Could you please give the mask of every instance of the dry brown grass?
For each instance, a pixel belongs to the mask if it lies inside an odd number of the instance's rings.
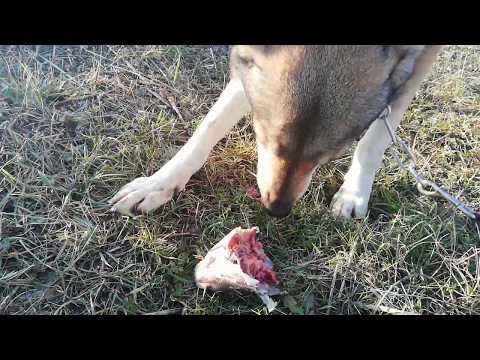
[[[255,159],[254,139],[248,118],[217,146],[205,167],[191,179],[185,190],[175,200],[149,216],[131,219],[110,213],[106,202],[122,185],[135,177],[152,174],[184,143],[220,93],[228,78],[227,47],[158,46],[48,47],[0,47],[0,313],[17,314],[215,314],[266,313],[254,294],[202,292],[193,284],[192,271],[199,256],[235,226],[260,226],[268,254],[276,264],[283,287],[287,292],[275,314],[350,314],[367,313],[480,314],[480,229],[441,200],[419,196],[407,175],[399,169],[388,155],[376,181],[368,219],[339,224],[329,215],[327,205],[349,163],[350,155],[320,169],[308,193],[290,216],[280,220],[269,218],[259,206],[245,196],[245,188],[254,183]],[[414,142],[424,172],[479,208],[480,204],[480,46],[450,46],[445,49],[410,109],[399,134]],[[175,96],[182,119],[161,97],[163,88]]]

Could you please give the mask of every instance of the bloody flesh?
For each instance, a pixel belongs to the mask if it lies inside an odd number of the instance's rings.
[[[259,281],[274,286],[278,284],[278,280],[275,273],[271,268],[267,266],[267,258],[263,250],[263,246],[256,238],[256,231],[252,231],[243,235],[238,234],[234,234],[228,244],[228,250],[236,256],[243,272],[249,275]]]
[[[255,200],[259,201],[261,197],[261,195],[259,191],[256,186],[252,186],[248,188],[246,192],[247,196],[252,199]]]

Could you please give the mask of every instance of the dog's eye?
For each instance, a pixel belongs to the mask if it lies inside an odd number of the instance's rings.
[[[383,45],[381,46],[382,54],[386,57],[388,57],[390,54],[391,49],[390,46]]]
[[[249,57],[240,57],[240,60],[243,65],[249,68],[253,68],[251,67],[255,66],[255,62],[254,62],[253,58]]]

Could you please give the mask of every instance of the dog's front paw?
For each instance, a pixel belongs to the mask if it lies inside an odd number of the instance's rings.
[[[368,208],[369,194],[367,194],[360,192],[349,191],[342,187],[338,191],[334,196],[331,203],[331,210],[334,215],[345,219],[349,219],[354,217],[358,218],[362,218],[366,216]]]
[[[112,206],[111,210],[120,212],[125,215],[133,216],[139,213],[145,213],[153,210],[171,200],[177,191],[183,190],[185,184],[172,181],[152,176],[150,177],[141,177],[136,179],[122,187],[114,197],[109,202]]]

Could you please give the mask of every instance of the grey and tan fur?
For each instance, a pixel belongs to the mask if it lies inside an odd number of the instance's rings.
[[[285,216],[307,189],[314,171],[320,165],[339,156],[357,139],[361,136],[343,184],[333,199],[331,208],[334,214],[345,218],[365,216],[375,175],[380,165],[385,151],[391,142],[384,126],[375,120],[388,104],[392,107],[391,121],[394,128],[398,126],[415,93],[434,62],[442,46],[414,45],[399,46],[321,45],[310,46],[259,45],[255,46],[233,46],[230,57],[231,79],[217,101],[193,135],[177,154],[159,170],[150,177],[137,178],[125,186],[111,199],[112,209],[130,215],[134,212],[148,212],[171,200],[176,191],[183,190],[190,177],[202,167],[214,145],[248,112],[252,112],[258,152],[257,181],[261,194],[261,201],[272,216]]]

